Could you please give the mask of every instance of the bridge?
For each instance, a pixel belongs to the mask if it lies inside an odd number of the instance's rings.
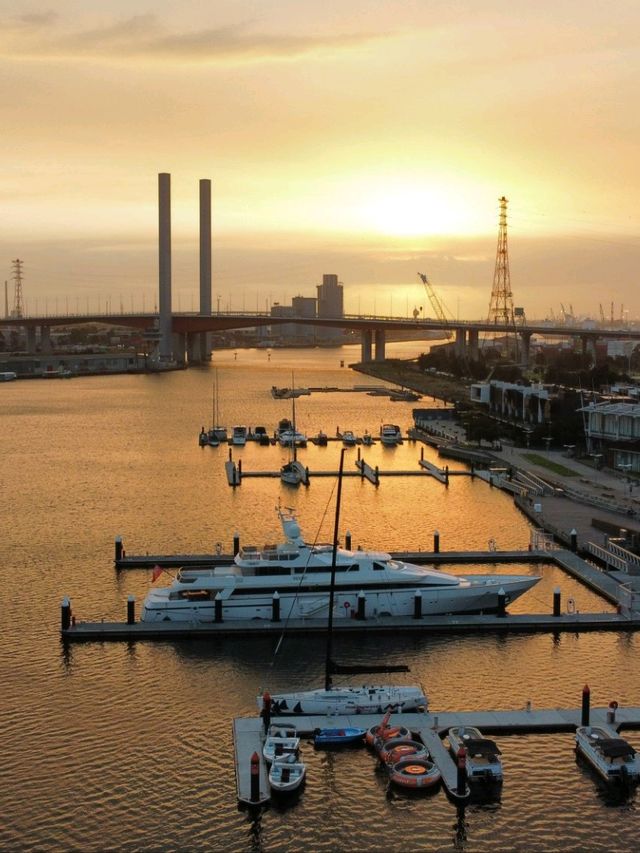
[[[346,314],[340,317],[306,317],[298,316],[276,317],[267,312],[226,311],[207,314],[191,312],[170,312],[173,357],[180,363],[202,361],[202,338],[206,333],[289,324],[343,329],[359,332],[361,336],[361,361],[382,361],[385,357],[386,333],[393,331],[425,332],[425,340],[434,332],[449,332],[455,335],[454,347],[457,355],[478,359],[481,334],[504,335],[517,335],[520,343],[520,359],[525,366],[528,362],[531,336],[535,335],[563,338],[571,337],[580,340],[584,352],[600,338],[634,340],[640,341],[640,330],[601,327],[589,328],[543,323],[508,325],[478,320],[466,320],[410,319],[401,317]],[[88,314],[52,314],[5,318],[0,321],[0,325],[6,327],[23,327],[26,331],[28,353],[37,352],[38,332],[41,352],[51,352],[50,329],[56,327],[95,323],[140,329],[147,340],[156,345],[160,338],[160,316],[159,312],[141,313],[105,313]]]

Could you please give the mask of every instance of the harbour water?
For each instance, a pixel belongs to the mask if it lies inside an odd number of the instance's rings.
[[[213,366],[165,375],[100,377],[4,384],[0,420],[4,506],[2,580],[0,848],[11,850],[328,850],[610,851],[635,849],[639,827],[637,794],[608,792],[575,757],[571,735],[500,737],[506,778],[499,798],[457,809],[442,794],[416,798],[389,790],[387,780],[367,751],[316,752],[307,744],[308,785],[295,806],[271,806],[256,817],[236,804],[231,727],[232,717],[256,712],[255,696],[262,685],[275,691],[313,686],[321,681],[325,650],[321,638],[286,638],[274,659],[275,640],[260,638],[63,646],[58,637],[60,600],[69,594],[78,619],[125,619],[127,595],[135,595],[139,606],[151,582],[151,570],[116,572],[112,565],[114,536],[121,534],[130,553],[210,552],[219,541],[227,550],[236,531],[244,543],[276,542],[280,533],[274,508],[279,500],[297,509],[304,534],[329,542],[332,534],[334,481],[326,477],[293,491],[276,479],[246,479],[237,490],[227,487],[223,467],[228,448],[198,447],[198,431],[212,419]],[[634,634],[348,638],[337,642],[337,658],[353,663],[381,660],[411,665],[406,681],[423,683],[433,710],[578,706],[583,685],[589,683],[593,704],[640,704],[639,640]],[[365,547],[429,550],[437,528],[443,549],[484,549],[492,538],[499,548],[527,548],[530,528],[507,495],[467,477],[452,478],[448,488],[428,477],[383,479],[378,489],[356,477],[344,481],[341,529]],[[339,366],[357,358],[355,347],[338,350],[242,350],[217,353],[220,419],[227,424],[263,425],[271,431],[279,419],[290,415],[290,401],[272,399],[271,385],[300,385],[381,384]],[[410,426],[413,405],[361,394],[318,393],[296,400],[298,427],[309,434],[347,429],[377,433],[381,420]],[[514,610],[550,610],[555,585],[582,610],[608,610],[608,605],[554,567],[517,566],[475,569],[543,573],[543,581],[514,605]],[[383,468],[416,468],[420,447],[408,442],[395,449],[363,448],[366,460]],[[277,470],[287,451],[250,444],[234,454],[247,470]],[[301,457],[311,469],[337,469],[339,444],[302,449]],[[626,737],[640,749],[640,732]],[[349,450],[345,465],[353,466],[356,450]],[[416,345],[396,345],[399,354]]]

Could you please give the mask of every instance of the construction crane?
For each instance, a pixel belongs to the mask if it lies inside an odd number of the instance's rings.
[[[438,320],[447,326],[454,319],[442,301],[438,297],[433,288],[426,275],[418,271],[418,275],[424,286],[430,303]],[[447,339],[452,338],[452,330],[446,329],[445,334]]]

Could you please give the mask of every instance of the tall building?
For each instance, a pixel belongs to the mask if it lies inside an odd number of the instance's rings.
[[[343,318],[344,314],[343,291],[343,285],[339,283],[337,275],[333,274],[323,274],[323,284],[317,286],[317,318]],[[340,328],[318,327],[317,338],[319,342],[341,342],[344,336],[343,332]]]
[[[292,299],[293,314],[296,317],[308,319],[317,317],[317,299],[310,297],[297,296]],[[303,324],[295,324],[294,336],[302,343],[312,343],[316,340],[318,329],[314,326]]]

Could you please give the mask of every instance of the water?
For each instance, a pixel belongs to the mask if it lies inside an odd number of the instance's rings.
[[[0,848],[12,850],[341,850],[624,850],[634,848],[638,833],[637,797],[608,793],[574,757],[570,734],[499,738],[507,774],[500,799],[457,810],[442,793],[417,799],[392,791],[368,752],[315,753],[307,744],[308,784],[296,806],[271,806],[257,818],[236,806],[231,725],[233,716],[255,713],[255,695],[262,684],[275,691],[317,684],[321,679],[325,652],[321,638],[287,638],[274,662],[275,640],[255,638],[62,646],[58,638],[60,598],[69,594],[79,619],[124,619],[128,594],[142,600],[151,580],[151,571],[114,572],[113,538],[120,533],[129,552],[207,552],[220,542],[228,549],[236,530],[244,543],[274,541],[279,531],[274,509],[279,497],[297,509],[304,533],[328,541],[332,536],[334,480],[317,478],[308,489],[290,490],[277,480],[248,479],[235,491],[227,487],[222,465],[228,449],[199,448],[196,434],[211,422],[213,369],[207,368],[158,376],[127,376],[10,383],[2,387],[1,413],[3,514],[1,702]],[[578,706],[583,683],[589,682],[594,703],[640,704],[638,641],[633,634],[338,638],[337,658],[354,663],[382,659],[411,665],[410,681],[425,685],[434,711],[462,709]],[[484,548],[493,537],[501,548],[526,548],[530,528],[507,496],[467,477],[453,478],[448,489],[427,478],[383,478],[379,490],[356,478],[344,480],[342,530],[350,529],[355,546],[428,549],[437,527],[443,549]],[[369,380],[338,365],[355,357],[347,350],[240,351],[217,353],[220,416],[224,423],[273,426],[290,412],[290,402],[271,399],[270,385],[290,385],[293,367],[297,384],[353,386]],[[298,424],[309,433],[347,429],[377,432],[381,420],[410,425],[412,404],[352,394],[317,394],[297,400]],[[585,611],[607,608],[592,593],[548,565],[539,584],[511,609],[549,611],[556,584]],[[397,449],[366,448],[366,459],[382,468],[416,468],[420,447],[407,442]],[[241,451],[244,470],[277,470],[287,451],[250,445]],[[300,451],[310,468],[337,469],[338,444]],[[352,469],[356,451],[347,451],[346,465]],[[536,572],[540,569],[522,565],[514,571]]]

